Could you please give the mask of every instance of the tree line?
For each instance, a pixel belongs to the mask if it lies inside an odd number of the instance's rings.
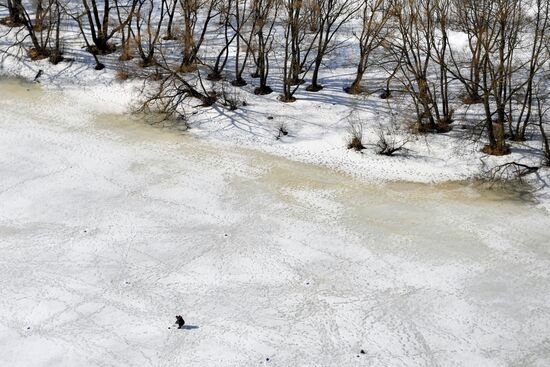
[[[550,150],[546,131],[550,46],[548,0],[78,0],[0,0],[0,7],[5,9],[6,16],[0,22],[22,34],[28,57],[34,60],[48,58],[53,64],[64,60],[64,30],[72,27],[79,31],[79,38],[94,59],[96,69],[102,69],[105,56],[116,54],[121,63],[137,57],[142,68],[155,68],[161,87],[147,102],[162,104],[166,110],[176,111],[185,98],[198,98],[206,105],[221,101],[203,84],[203,78],[215,82],[225,79],[237,87],[246,85],[249,78],[257,78],[255,94],[263,95],[273,93],[270,75],[276,66],[280,81],[280,101],[293,102],[300,87],[313,94],[322,90],[322,74],[335,65],[334,53],[345,45],[354,47],[353,57],[354,73],[351,83],[344,88],[348,94],[365,94],[371,69],[384,76],[380,96],[386,100],[399,92],[404,93],[413,104],[415,129],[427,133],[443,133],[451,130],[457,107],[468,106],[480,115],[480,130],[488,143],[483,149],[486,154],[501,155],[509,153],[509,143],[540,137],[545,158],[550,162]]]

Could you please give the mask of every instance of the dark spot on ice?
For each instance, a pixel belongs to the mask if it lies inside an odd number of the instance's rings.
[[[268,116],[267,118],[268,120],[272,120],[275,118],[272,116]]]
[[[365,352],[362,348],[360,351],[360,354],[365,354]]]
[[[224,237],[227,237],[228,235],[229,234],[224,234]]]
[[[306,285],[309,285],[311,283],[307,282],[306,281]]]
[[[30,330],[30,327],[27,327],[27,330]]]
[[[267,358],[266,357],[266,361],[269,361],[271,359]]]

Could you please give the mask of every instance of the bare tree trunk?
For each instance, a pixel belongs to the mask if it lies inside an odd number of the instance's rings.
[[[322,62],[325,56],[331,51],[330,46],[334,37],[340,29],[356,12],[360,10],[359,2],[355,0],[320,0],[315,8],[319,10],[313,12],[319,19],[315,21],[315,27],[311,27],[318,32],[317,52],[314,63],[311,83],[305,90],[315,92],[320,90],[324,87],[318,83],[319,74]]]
[[[280,2],[276,0],[255,0],[253,6],[253,21],[257,30],[257,55],[254,59],[257,67],[257,74],[259,78],[260,85],[253,92],[258,95],[266,95],[272,93],[272,89],[268,84],[268,78],[270,67],[269,60],[273,45],[275,21],[279,10]]]
[[[0,24],[12,27],[18,27],[23,25],[23,14],[21,10],[22,4],[22,0],[7,0],[8,15],[5,19],[0,19]]]
[[[173,22],[175,15],[176,8],[178,1],[176,0],[170,0],[172,1],[171,5],[168,4],[168,0],[161,0],[166,3],[165,4],[166,10],[167,8],[168,21],[167,25],[166,34],[163,38],[163,40],[174,40],[178,38],[173,34],[172,30],[173,26]]]
[[[182,72],[188,72],[196,70],[198,53],[202,44],[203,43],[211,20],[219,14],[214,11],[218,4],[218,0],[209,0],[203,3],[200,3],[196,0],[180,0],[180,4],[182,9],[182,13],[184,22],[183,39],[183,55],[179,70]],[[201,4],[205,6],[206,14],[200,19],[203,21],[201,30],[197,38],[196,29],[197,23],[199,19],[199,13],[202,8]]]
[[[221,74],[227,63],[229,56],[229,48],[230,46],[237,36],[237,32],[233,32],[233,36],[229,37],[229,30],[231,29],[230,18],[231,14],[232,0],[228,0],[227,4],[225,6],[220,13],[220,17],[224,16],[220,20],[220,24],[224,25],[224,36],[225,42],[224,46],[218,54],[215,62],[210,73],[206,76],[208,80],[217,81],[223,79]]]
[[[362,27],[361,34],[358,38],[359,42],[359,57],[355,77],[351,85],[345,90],[351,94],[358,94],[362,92],[361,83],[370,61],[370,56],[373,51],[380,46],[386,35],[386,24],[392,14],[392,7],[387,5],[385,0],[364,0],[362,12]]]
[[[291,102],[295,101],[294,95],[300,85],[304,83],[304,79],[299,76],[308,72],[313,64],[309,61],[309,56],[316,42],[319,35],[319,28],[312,34],[306,24],[307,14],[307,9],[304,9],[304,4],[302,0],[286,0],[284,5],[286,10],[284,34],[285,51],[283,73],[283,93],[279,99],[284,102]]]
[[[31,40],[33,46],[28,53],[31,59],[36,60],[42,59],[46,58],[50,56],[49,39],[51,28],[54,24],[50,24],[50,27],[46,30],[41,29],[37,29],[25,7],[21,1],[12,3],[18,8],[18,11],[21,16],[21,21],[25,28]],[[47,36],[43,37],[43,32],[45,32]]]
[[[548,29],[550,18],[549,12],[550,6],[546,0],[536,0],[536,8],[537,12],[535,16],[535,26],[533,30],[533,39],[532,43],[526,82],[525,92],[522,103],[520,113],[516,121],[515,127],[512,124],[512,119],[509,120],[509,129],[511,138],[516,141],[524,141],[526,138],[526,131],[531,120],[534,101],[533,99],[535,78],[543,66],[548,62],[549,58],[548,52],[544,53],[547,37],[546,33]]]

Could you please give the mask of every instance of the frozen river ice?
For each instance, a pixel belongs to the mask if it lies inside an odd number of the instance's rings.
[[[0,84],[0,366],[504,366],[550,366],[550,217],[519,197],[457,184],[433,186],[397,183],[373,186],[321,167],[306,165],[243,149],[207,144],[175,132],[156,128],[122,115],[100,114],[97,106],[63,92],[43,91],[38,86],[3,80]],[[190,327],[181,331],[169,328],[180,313]]]

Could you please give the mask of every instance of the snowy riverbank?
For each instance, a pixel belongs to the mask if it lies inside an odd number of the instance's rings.
[[[451,133],[425,136],[412,136],[402,129],[394,133],[404,139],[410,139],[405,151],[392,157],[377,155],[375,149],[380,127],[387,128],[390,124],[388,104],[375,94],[370,96],[351,96],[344,93],[342,87],[346,85],[350,70],[344,68],[333,70],[333,75],[324,79],[325,89],[319,93],[297,92],[298,102],[287,104],[277,101],[277,93],[267,96],[256,96],[251,92],[255,85],[246,86],[238,92],[238,97],[246,102],[246,106],[241,106],[237,111],[230,111],[220,107],[196,108],[190,119],[191,129],[186,133],[214,144],[225,144],[248,147],[301,162],[323,165],[370,182],[404,181],[426,183],[472,180],[491,167],[511,161],[532,165],[539,165],[542,158],[529,143],[512,145],[512,155],[501,157],[489,157],[480,152],[481,142],[475,143],[464,139],[464,123],[458,121]],[[24,62],[15,57],[4,56],[0,73],[5,76],[33,79],[40,69],[44,72],[39,79],[43,88],[60,91],[85,108],[102,110],[106,113],[122,113],[130,111],[136,104],[143,81],[138,78],[121,81],[116,81],[115,72],[111,67],[101,71],[92,70],[84,52],[75,51],[75,61],[53,66],[46,61]],[[536,175],[531,175],[527,179],[539,204],[548,210],[550,206],[550,169],[542,167]],[[350,120],[363,120],[365,150],[361,153],[346,149]],[[290,134],[277,139],[278,130],[282,123]]]
[[[318,166],[302,164],[226,144],[218,145],[144,125],[116,114],[124,109],[126,88],[115,84],[104,94],[99,84],[84,91],[68,85],[57,91],[11,82],[0,86],[0,203],[0,269],[0,365],[7,366],[251,366],[500,366],[504,365],[545,366],[549,364],[548,331],[550,327],[550,259],[548,255],[548,215],[523,201],[458,185],[436,186],[401,184],[376,186]],[[185,330],[168,329],[180,313],[190,327]]]

